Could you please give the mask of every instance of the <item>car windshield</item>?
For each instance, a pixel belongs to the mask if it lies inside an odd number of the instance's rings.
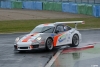
[[[47,26],[43,27],[36,27],[29,33],[37,33],[35,32],[40,33],[52,33],[54,29],[54,27],[52,26]]]

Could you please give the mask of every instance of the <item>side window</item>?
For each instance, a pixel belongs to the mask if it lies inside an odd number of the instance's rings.
[[[68,26],[64,26],[64,30],[67,31],[72,29]]]
[[[68,30],[71,30],[71,27],[67,26]]]
[[[57,26],[56,30],[60,31],[58,32],[63,32],[64,31],[64,27],[62,25],[58,25],[60,26]]]

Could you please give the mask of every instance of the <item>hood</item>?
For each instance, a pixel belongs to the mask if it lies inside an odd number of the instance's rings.
[[[37,37],[42,36],[40,35],[44,33],[34,33],[32,34],[28,34],[24,36],[20,39],[20,42],[29,42],[35,40]]]

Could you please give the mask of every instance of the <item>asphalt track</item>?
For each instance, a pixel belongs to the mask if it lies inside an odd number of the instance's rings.
[[[59,48],[54,49],[54,50],[49,52],[44,50],[45,49],[30,51],[32,52],[20,53],[14,53],[13,49],[14,39],[18,36],[25,34],[26,33],[18,33],[14,34],[0,34],[0,67],[44,67],[46,64],[50,59],[56,52]],[[100,42],[100,30],[84,30],[80,31],[82,35],[83,39],[82,42],[79,47],[82,46],[86,45],[88,43],[93,43]],[[78,63],[77,64],[78,66]]]

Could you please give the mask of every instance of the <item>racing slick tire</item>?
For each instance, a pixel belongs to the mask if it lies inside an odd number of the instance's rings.
[[[46,41],[45,47],[47,51],[48,49],[49,51],[53,49],[53,40],[50,38],[49,37]]]
[[[72,38],[72,44],[68,45],[71,47],[77,47],[79,44],[79,36],[76,34],[74,34]]]

